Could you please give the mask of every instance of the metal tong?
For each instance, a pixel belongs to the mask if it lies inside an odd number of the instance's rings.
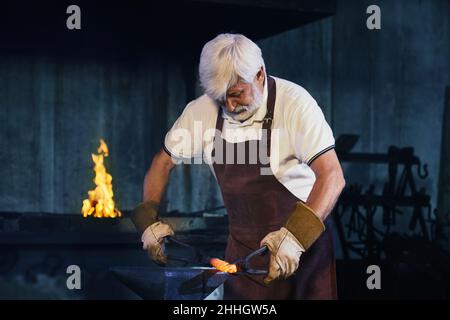
[[[238,271],[235,273],[231,273],[234,275],[240,275],[244,274],[251,275],[267,275],[269,271],[261,269],[253,269],[250,265],[250,261],[255,257],[259,255],[264,256],[268,251],[268,246],[264,246],[250,253],[246,256],[238,259],[229,264],[236,264]],[[172,236],[165,237],[169,243],[173,243],[189,249],[190,253],[190,257],[185,257],[173,255],[168,254],[168,260],[184,262],[186,264],[205,264],[209,265],[209,259],[206,259],[205,255],[201,254],[195,247]],[[211,266],[210,270],[218,270]]]
[[[254,257],[259,255],[263,256],[264,255],[268,252],[268,246],[264,246],[252,252],[246,256],[242,258],[236,260],[232,263],[237,265],[238,271],[233,274],[240,275],[238,274],[260,275],[267,275],[269,271],[260,269],[254,269],[250,267],[250,260]]]

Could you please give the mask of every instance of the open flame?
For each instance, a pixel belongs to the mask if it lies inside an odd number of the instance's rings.
[[[223,260],[216,258],[211,258],[210,261],[210,263],[213,267],[222,272],[232,273],[236,273],[237,272],[237,268],[236,264],[231,264]]]
[[[108,148],[103,139],[100,139],[100,146],[98,147],[97,154],[92,154],[92,159],[94,163],[95,178],[93,180],[96,186],[94,190],[88,190],[88,199],[83,200],[83,203],[81,211],[84,217],[92,215],[97,218],[106,217],[112,218],[121,217],[121,213],[115,206],[113,195],[112,176],[108,174],[104,165],[104,158],[108,156]]]

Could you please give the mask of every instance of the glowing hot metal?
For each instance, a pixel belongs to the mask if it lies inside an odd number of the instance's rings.
[[[232,273],[236,273],[237,272],[237,268],[236,264],[231,264],[223,260],[216,258],[211,258],[210,261],[210,263],[213,267],[222,272]]]

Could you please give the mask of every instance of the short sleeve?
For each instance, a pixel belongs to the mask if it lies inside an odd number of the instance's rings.
[[[196,130],[195,128],[196,122],[194,117],[193,102],[190,102],[185,108],[182,113],[167,133],[165,137],[163,149],[169,154],[176,163],[180,161],[197,157],[202,157],[202,145],[201,130]],[[196,134],[201,136],[197,137],[196,138]]]
[[[317,157],[334,148],[335,141],[332,130],[327,122],[321,109],[313,98],[305,90],[301,98],[295,100],[296,106],[292,114],[291,121],[291,134],[293,138],[293,142],[297,158],[309,166]]]

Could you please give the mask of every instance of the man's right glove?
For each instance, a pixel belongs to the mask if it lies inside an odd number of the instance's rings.
[[[170,235],[174,235],[173,229],[167,224],[158,221],[153,224],[146,229],[142,235],[143,249],[147,250],[151,258],[158,263],[163,264],[167,264],[167,257],[164,252],[164,238]]]
[[[131,217],[131,218],[137,229],[142,234],[141,239],[143,243],[143,249],[147,250],[150,257],[156,262],[162,264],[167,264],[167,258],[164,252],[164,237],[175,234],[173,230],[169,225],[158,220],[157,215],[159,204],[152,201],[140,203],[133,211]]]

